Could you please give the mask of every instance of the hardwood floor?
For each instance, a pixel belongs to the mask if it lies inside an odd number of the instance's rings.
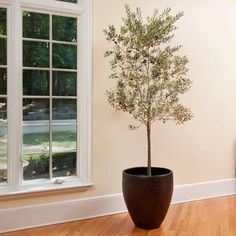
[[[128,214],[119,214],[111,216],[97,218],[56,225],[25,230],[9,233],[0,234],[0,236],[236,236],[236,195],[232,196],[211,199],[173,205],[170,208],[166,218],[161,227],[155,230],[145,230],[136,228],[133,224]]]

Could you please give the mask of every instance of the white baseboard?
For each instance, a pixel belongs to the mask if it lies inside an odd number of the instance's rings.
[[[119,213],[127,211],[122,194],[115,194],[113,195],[109,195],[68,201],[22,207],[5,209],[0,209],[0,233],[35,227],[61,223],[78,220]],[[200,183],[185,185],[175,186],[172,200],[172,204],[215,197],[236,194],[236,179],[226,179],[217,181]]]
[[[174,189],[172,200],[172,204],[198,200],[217,197],[231,195],[236,194],[236,180],[235,178],[233,179],[226,179],[208,182],[204,182],[192,184],[175,186]]]

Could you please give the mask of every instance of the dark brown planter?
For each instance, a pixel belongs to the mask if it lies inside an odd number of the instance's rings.
[[[165,217],[169,207],[172,195],[173,189],[173,173],[170,169],[156,167],[152,167],[152,176],[147,176],[147,167],[135,167],[123,171],[123,178],[122,183],[123,193],[126,205],[130,215],[136,227],[148,229],[152,229],[157,228],[161,225]]]

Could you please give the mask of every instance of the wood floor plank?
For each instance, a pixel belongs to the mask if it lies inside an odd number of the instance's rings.
[[[133,224],[128,214],[127,213],[91,219],[72,222],[44,227],[35,228],[26,230],[0,234],[0,236],[236,236],[236,195],[205,200],[204,200],[172,205],[171,206],[165,220],[159,229],[151,230],[147,230],[136,228]]]

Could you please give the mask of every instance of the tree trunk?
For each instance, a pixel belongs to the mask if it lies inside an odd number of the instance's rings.
[[[151,127],[150,122],[147,122],[147,149],[148,153],[147,168],[147,175],[150,176],[152,175],[151,170]]]

